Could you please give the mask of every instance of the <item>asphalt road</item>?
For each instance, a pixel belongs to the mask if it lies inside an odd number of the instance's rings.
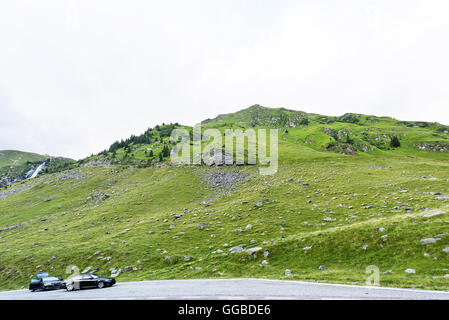
[[[112,300],[147,299],[180,299],[184,300],[207,299],[233,299],[237,300],[256,299],[379,299],[449,299],[449,291],[439,291],[393,288],[327,284],[296,281],[290,281],[255,279],[200,279],[196,280],[171,280],[128,282],[118,283],[110,288],[81,290],[72,292],[60,290],[41,292],[31,292],[27,290],[20,290],[4,292],[0,292],[0,300],[26,300],[31,299],[35,300],[84,299]]]

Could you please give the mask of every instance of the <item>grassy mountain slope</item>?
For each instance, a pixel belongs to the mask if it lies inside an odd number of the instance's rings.
[[[151,165],[159,162],[158,155],[169,142],[161,130],[149,130],[145,135],[149,140],[117,147],[114,158],[108,150],[85,160],[73,169],[44,175],[33,180],[16,184],[0,194],[0,289],[25,287],[32,273],[44,270],[64,276],[68,266],[77,266],[81,271],[88,266],[107,276],[114,269],[122,269],[118,281],[149,279],[251,277],[309,280],[364,284],[367,277],[366,268],[373,265],[380,269],[380,285],[449,289],[448,281],[449,229],[448,177],[449,165],[446,151],[420,150],[417,143],[444,144],[447,134],[445,127],[438,124],[404,123],[391,119],[357,115],[358,123],[353,116],[327,117],[289,111],[286,119],[283,109],[267,109],[255,106],[235,114],[221,116],[203,123],[204,127],[255,127],[269,125],[280,128],[279,171],[273,176],[260,176],[256,166],[226,167],[160,167]],[[394,134],[400,137],[401,147],[390,147],[390,137],[382,145],[377,138]],[[330,142],[351,144],[354,153],[328,147]],[[247,252],[231,253],[229,249],[244,244],[244,249],[261,247],[253,254]],[[365,151],[355,143],[359,139],[374,149]],[[435,238],[433,243],[419,244],[424,238]],[[366,130],[373,134],[373,143],[365,135]],[[337,130],[335,137],[323,128]],[[285,269],[291,270],[292,276],[285,276]],[[415,269],[416,273],[405,273],[405,269]],[[349,141],[341,132],[349,132]],[[281,117],[287,121],[276,122]]]
[[[294,153],[298,154],[299,147],[307,147],[306,153],[314,151],[344,154],[382,154],[394,151],[394,154],[401,154],[413,156],[428,157],[432,159],[446,159],[446,153],[449,149],[449,127],[438,123],[402,121],[387,117],[380,117],[357,114],[347,114],[336,117],[313,114],[281,108],[273,109],[255,105],[235,113],[220,115],[215,118],[206,120],[201,123],[203,131],[210,128],[216,128],[223,132],[227,129],[270,128],[279,128],[280,139],[288,143]],[[83,162],[100,161],[115,164],[121,164],[142,166],[151,166],[160,161],[164,146],[171,149],[170,135],[173,129],[182,128],[192,132],[192,128],[175,124],[152,127],[140,136],[133,136],[128,139],[115,142],[110,148],[97,155],[84,159]],[[399,147],[392,143],[394,137],[399,141]],[[169,158],[167,153],[162,158]]]
[[[0,150],[0,167],[13,166],[17,166],[22,165],[27,163],[25,162],[33,162],[42,161],[49,157],[47,156],[41,155],[34,153],[25,152],[13,150]]]

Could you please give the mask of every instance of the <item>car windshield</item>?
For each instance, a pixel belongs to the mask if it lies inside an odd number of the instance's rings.
[[[45,277],[47,278],[43,278],[43,282],[59,281],[60,280],[56,277]]]
[[[95,275],[91,275],[91,277],[95,279],[99,277]]]

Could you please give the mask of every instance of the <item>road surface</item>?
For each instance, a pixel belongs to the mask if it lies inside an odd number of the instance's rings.
[[[118,283],[110,288],[81,290],[72,292],[61,290],[41,292],[31,292],[27,290],[0,292],[0,300],[26,300],[30,299],[37,300],[47,300],[96,299],[100,300],[159,299],[180,299],[184,300],[207,299],[233,299],[237,300],[256,299],[268,299],[272,300],[279,299],[445,299],[449,300],[449,291],[440,291],[394,288],[328,284],[296,281],[268,280],[262,279],[197,279],[193,280],[171,280],[128,282]]]

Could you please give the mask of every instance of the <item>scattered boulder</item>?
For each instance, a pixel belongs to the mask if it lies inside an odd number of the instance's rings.
[[[118,234],[124,234],[130,231],[130,229],[126,229],[122,231]]]
[[[263,249],[260,247],[255,247],[253,248],[247,249],[246,252],[250,254],[254,254],[259,251]]]
[[[115,270],[117,269],[112,268],[110,269],[111,273],[111,277],[118,277],[120,275],[121,271],[121,269]]]
[[[82,272],[83,273],[88,273],[93,267],[94,266],[89,266],[85,268]]]
[[[243,250],[243,245],[238,245],[240,246],[236,246],[229,249],[229,252],[232,253],[239,253],[243,252],[244,248]]]
[[[434,243],[438,240],[434,238],[427,238],[425,239],[420,240],[420,244],[423,245],[425,245],[430,243]]]
[[[137,267],[134,267],[128,266],[124,268],[123,271],[124,272],[126,272],[138,270]]]

